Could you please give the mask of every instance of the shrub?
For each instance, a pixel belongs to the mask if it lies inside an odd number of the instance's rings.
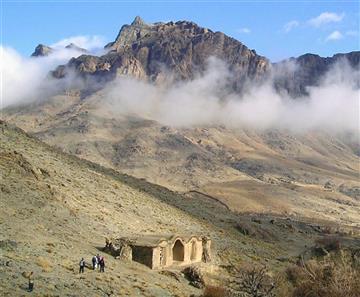
[[[204,290],[203,297],[224,297],[228,296],[226,289],[222,287],[218,286],[213,286],[207,285]]]
[[[203,288],[205,284],[203,275],[199,267],[193,266],[189,266],[183,270],[183,272],[185,276],[190,282],[191,285],[197,288]]]
[[[73,262],[67,259],[66,259],[62,261],[61,266],[70,271],[74,271],[73,272],[75,271],[75,266]]]
[[[246,266],[239,269],[235,268],[236,276],[230,285],[235,292],[239,292],[241,294],[238,296],[251,297],[275,297],[275,287],[274,280],[269,276],[267,272],[266,267],[262,266]]]
[[[288,268],[286,272],[288,279],[294,288],[292,294],[289,296],[296,297],[356,297],[360,296],[360,271],[353,266],[351,255],[343,252],[338,256],[333,255],[329,256],[320,261],[314,260],[307,261],[306,263],[302,262],[301,266]]]
[[[341,245],[340,238],[336,236],[327,236],[321,238],[316,241],[316,247],[319,248],[324,248],[327,252],[338,251],[341,249]]]
[[[39,256],[36,261],[36,264],[42,268],[43,272],[51,272],[52,270],[52,266],[51,262],[47,259],[43,257]]]

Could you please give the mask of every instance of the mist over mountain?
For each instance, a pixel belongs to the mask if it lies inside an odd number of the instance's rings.
[[[3,49],[5,58],[2,67],[9,82],[5,84],[3,108],[17,102],[29,102],[44,100],[50,96],[72,89],[78,90],[82,99],[99,91],[106,95],[102,102],[101,107],[111,106],[115,114],[132,114],[158,121],[168,125],[183,126],[218,124],[234,127],[264,129],[285,127],[292,130],[299,131],[317,128],[335,131],[357,131],[358,112],[359,62],[360,52],[353,52],[346,54],[338,54],[328,58],[308,54],[273,64],[240,42],[220,32],[214,32],[188,21],[148,24],[137,16],[131,24],[122,26],[115,40],[104,47],[105,54],[98,51],[94,54],[84,53],[85,49],[71,43],[65,46],[53,48],[41,45],[36,48],[31,59],[22,59],[9,49]],[[55,67],[62,61],[69,61],[65,64]]]

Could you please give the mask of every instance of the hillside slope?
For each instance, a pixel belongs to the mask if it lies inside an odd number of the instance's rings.
[[[1,171],[0,192],[0,222],[2,231],[0,237],[0,275],[2,280],[0,290],[3,296],[22,296],[26,288],[26,281],[20,274],[25,271],[35,271],[35,291],[42,296],[85,296],[187,296],[200,291],[188,285],[183,277],[177,280],[139,264],[116,260],[109,255],[105,256],[107,262],[106,273],[101,275],[88,269],[81,277],[77,273],[79,259],[84,256],[88,261],[104,244],[104,236],[110,237],[147,234],[189,233],[208,234],[213,240],[213,260],[208,277],[210,282],[227,275],[221,267],[246,261],[266,262],[276,271],[312,246],[326,228],[316,223],[306,223],[267,216],[239,216],[214,200],[198,194],[180,195],[165,188],[114,171],[63,153],[27,135],[19,129],[1,122],[0,132],[0,167]],[[331,228],[339,228],[332,223]]]
[[[35,290],[42,296],[57,294],[63,296],[107,296],[120,294],[124,296],[186,296],[194,290],[185,283],[181,283],[150,271],[144,267],[130,263],[119,263],[107,255],[107,273],[103,275],[87,271],[84,277],[77,277],[77,263],[82,256],[89,262],[92,256],[100,251],[97,249],[103,246],[105,237],[160,233],[161,234],[189,232],[189,233],[210,232],[209,227],[180,210],[163,203],[150,194],[138,189],[131,187],[90,165],[56,151],[15,129],[1,122],[1,156],[0,160],[1,172],[1,245],[1,281],[0,291],[6,296],[19,296],[24,293],[25,279],[20,275],[24,271],[35,271]],[[9,268],[4,264],[9,261]]]

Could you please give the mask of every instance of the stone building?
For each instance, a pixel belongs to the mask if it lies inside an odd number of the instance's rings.
[[[185,266],[201,262],[210,262],[210,252],[211,240],[205,236],[191,236],[169,235],[165,236],[155,235],[145,235],[137,237],[129,237],[119,238],[110,243],[112,244],[105,249],[116,257],[130,260],[141,263],[153,269],[160,269],[172,266]]]

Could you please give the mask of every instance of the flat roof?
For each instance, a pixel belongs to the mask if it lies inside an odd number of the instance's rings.
[[[188,235],[168,234],[164,234],[160,235],[156,234],[142,234],[144,235],[139,235],[127,237],[120,237],[115,239],[115,241],[119,240],[128,242],[131,245],[142,246],[153,247],[157,247],[160,243],[165,241],[169,243],[173,242],[178,238],[185,242],[185,243],[189,242],[192,238],[196,238],[197,240],[201,240],[201,238],[206,236],[200,235],[199,236],[193,235]]]

